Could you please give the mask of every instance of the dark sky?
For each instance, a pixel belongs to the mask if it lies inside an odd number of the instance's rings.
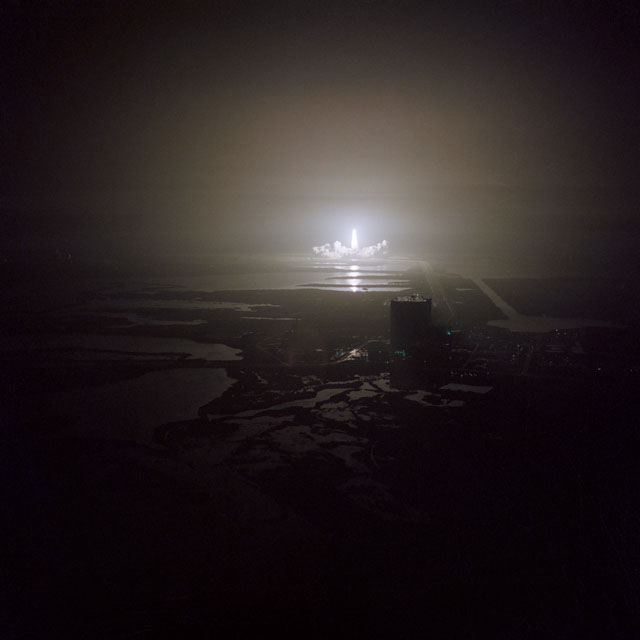
[[[1,117],[3,152],[1,185],[4,207],[27,200],[43,206],[117,208],[124,202],[189,201],[192,208],[223,207],[226,197],[336,198],[416,197],[437,186],[504,185],[508,187],[617,187],[634,185],[640,163],[640,10],[635,2],[417,2],[403,1],[241,2],[53,2],[39,1],[2,3]]]

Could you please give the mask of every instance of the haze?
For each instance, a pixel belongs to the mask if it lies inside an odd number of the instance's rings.
[[[201,4],[22,3],[3,9],[3,153],[2,191],[3,255],[63,244],[79,255],[161,254],[213,250],[308,250],[314,245],[341,238],[357,225],[366,244],[387,238],[398,248],[420,249],[434,232],[453,233],[473,225],[493,235],[537,225],[535,219],[573,229],[594,224],[625,231],[634,221],[638,199],[633,187],[640,155],[638,114],[639,69],[633,55],[638,42],[638,11],[630,2],[605,5],[538,3],[433,3],[376,1],[372,2],[224,2]]]

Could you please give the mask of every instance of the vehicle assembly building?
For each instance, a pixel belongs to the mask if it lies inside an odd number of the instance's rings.
[[[390,324],[391,344],[393,348],[400,349],[415,347],[423,347],[429,344],[432,332],[431,325],[431,318],[432,300],[417,294],[406,296],[399,296],[390,301]]]

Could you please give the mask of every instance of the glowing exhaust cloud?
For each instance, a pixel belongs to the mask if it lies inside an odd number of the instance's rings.
[[[380,255],[386,255],[388,251],[388,244],[386,240],[383,240],[377,244],[360,248],[357,236],[357,229],[352,229],[351,246],[343,245],[339,240],[335,242],[313,247],[313,251],[315,255],[331,259],[348,258],[371,258]]]

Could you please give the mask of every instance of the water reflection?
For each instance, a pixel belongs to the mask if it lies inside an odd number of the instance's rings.
[[[361,281],[356,277],[362,275],[359,270],[359,265],[350,265],[349,269],[351,273],[349,274],[355,277],[346,279],[349,285],[352,292],[356,292]]]

